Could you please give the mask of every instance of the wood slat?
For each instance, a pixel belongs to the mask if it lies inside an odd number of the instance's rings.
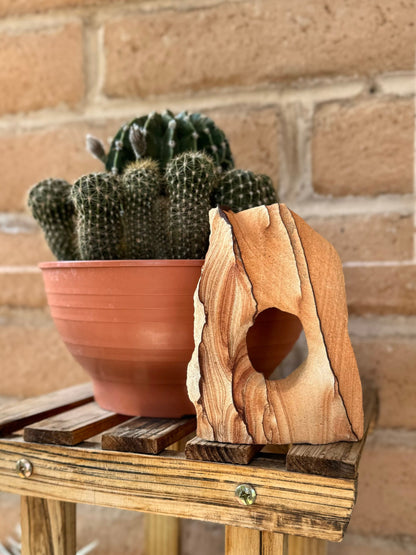
[[[78,385],[40,396],[23,400],[13,405],[8,406],[1,410],[0,419],[0,437],[3,437],[39,420],[87,403],[93,400],[92,384],[88,383],[86,384]]]
[[[24,432],[24,437],[25,441],[38,443],[66,445],[71,446],[75,445],[89,438],[123,422],[130,417],[105,410],[98,406],[94,401],[87,404],[43,420],[32,425],[25,427]]]
[[[358,474],[358,468],[360,459],[369,429],[371,425],[377,418],[378,403],[377,394],[375,390],[368,387],[364,389],[363,401],[364,409],[364,437],[358,442],[341,442],[325,445],[308,445],[304,444],[294,445],[290,448],[286,457],[286,466],[287,470],[310,474],[315,474],[338,478],[356,478]]]
[[[233,444],[209,441],[196,437],[188,441],[185,448],[185,455],[187,459],[206,461],[248,465],[254,457],[263,447],[263,445]]]
[[[341,540],[350,519],[356,496],[356,481],[288,472],[280,461],[270,461],[259,456],[249,465],[222,464],[187,460],[182,453],[166,450],[158,456],[142,454],[105,451],[85,443],[78,447],[70,447],[29,443],[19,437],[0,439],[0,482],[2,491],[23,495],[38,496],[70,502],[77,502],[221,523],[275,532],[291,534],[300,534],[335,541]],[[244,483],[252,484],[257,493],[256,502],[250,506],[241,505],[235,495],[236,486]],[[33,475],[28,479],[20,478],[16,471],[16,462],[23,457],[33,463]]]
[[[102,435],[102,449],[117,451],[157,454],[173,443],[178,441],[193,431],[196,427],[196,421],[195,417],[191,417],[178,419],[154,418],[148,418],[138,417],[131,420]]]

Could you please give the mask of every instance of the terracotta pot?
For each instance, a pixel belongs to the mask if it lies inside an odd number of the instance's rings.
[[[203,260],[118,260],[112,261],[87,261],[47,262],[39,265],[42,270],[49,307],[56,326],[69,351],[91,377],[96,401],[104,408],[127,415],[162,417],[176,417],[194,413],[194,407],[188,398],[186,387],[186,370],[194,348],[193,333],[193,294],[198,282]],[[292,347],[278,343],[278,329],[287,324],[287,318],[282,318],[282,312],[277,311],[264,311],[251,329],[247,339],[250,358],[255,368],[268,375]]]
[[[40,264],[52,317],[63,340],[73,356],[89,374],[92,379],[96,401],[104,408],[126,414],[165,417],[177,417],[194,412],[194,408],[187,395],[186,384],[186,369],[193,350],[193,294],[199,278],[203,260],[123,261],[97,261],[51,262]]]

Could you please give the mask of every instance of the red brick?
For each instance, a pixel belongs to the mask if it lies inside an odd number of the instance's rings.
[[[261,0],[257,2],[222,3],[201,9],[152,11],[126,15],[110,22],[105,27],[106,77],[104,92],[111,97],[129,97],[182,92],[233,86],[246,86],[309,77],[341,75],[370,75],[389,71],[413,69],[414,59],[413,52],[409,45],[414,43],[413,2],[408,0],[402,2],[398,10],[396,0],[385,0],[382,5],[376,0],[370,0],[364,4],[358,0],[334,0],[329,4],[323,0],[311,2],[295,0],[288,4],[282,1]]]
[[[0,7],[0,15],[1,17],[19,14],[34,13],[42,12],[53,9],[68,8],[72,8],[86,6],[90,6],[107,4],[109,0],[2,0]],[[126,2],[126,0],[112,0],[112,4],[119,3],[121,4]]]
[[[415,495],[416,467],[414,463],[416,455],[416,433],[378,430],[368,440],[361,459],[358,486],[358,496],[349,527],[350,532],[359,534],[385,536],[400,535],[415,535],[416,527]]]
[[[46,243],[43,234],[40,229],[30,233],[0,233],[0,251],[2,254],[2,265],[9,266],[28,265],[35,266],[42,261],[54,260],[55,259]]]
[[[34,267],[16,267],[6,268],[0,266],[0,306],[4,305],[12,307],[28,307],[33,308],[44,307],[46,304],[46,298],[41,273]]]
[[[416,429],[416,381],[414,377],[415,370],[414,366],[416,358],[416,335],[409,330],[409,335],[401,337],[363,337],[355,336],[353,332],[350,334],[361,377],[372,382],[377,387],[380,403],[378,426],[388,428],[403,428]]]
[[[64,103],[71,107],[75,107],[83,98],[84,92],[82,26],[78,23],[72,23],[65,26],[38,30],[32,30],[19,34],[4,31],[0,35],[0,87],[1,91],[0,102],[0,114],[12,113],[23,111],[37,110],[48,107],[54,107]]]
[[[207,113],[225,133],[229,140],[236,167],[248,169],[257,173],[263,173],[271,177],[275,185],[278,183],[279,161],[279,121],[276,111],[271,109],[253,110],[246,108],[235,109],[235,108],[226,109]]]
[[[312,227],[333,244],[343,261],[381,261],[410,260],[413,256],[413,218],[409,216],[404,216],[397,214],[385,214],[383,215],[353,215],[323,218],[309,218],[307,221]]]
[[[407,315],[416,314],[416,265],[404,265],[344,266],[348,304],[350,313],[357,314],[403,314]]]
[[[24,397],[41,394],[75,384],[88,381],[88,376],[72,358],[57,332],[51,319],[46,313],[36,310],[13,310],[2,308],[0,314],[1,319],[0,332],[0,350],[2,354],[2,378],[0,388],[0,394]]]
[[[74,123],[49,128],[18,133],[9,133],[0,135],[0,150],[2,154],[2,187],[0,193],[0,210],[7,211],[21,211],[25,206],[28,189],[36,182],[49,177],[57,177],[69,180],[71,182],[83,174],[94,171],[102,171],[103,164],[91,156],[85,149],[85,135],[90,133],[105,141],[107,149],[107,138],[114,135],[122,122],[118,120],[109,121]]]
[[[316,191],[321,194],[338,196],[347,195],[371,195],[383,193],[411,193],[413,184],[414,101],[410,99],[378,100],[377,99],[344,104],[332,103],[322,106],[315,115],[312,148],[313,185]]]
[[[408,537],[397,537],[389,538],[373,536],[355,535],[348,532],[341,543],[334,543],[330,542],[328,545],[328,555],[408,555],[416,552],[416,541]]]

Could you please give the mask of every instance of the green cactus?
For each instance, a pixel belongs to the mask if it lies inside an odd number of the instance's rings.
[[[103,144],[93,137],[87,135],[87,149],[106,165],[108,172],[85,175],[78,179],[73,187],[63,180],[47,180],[34,187],[29,195],[29,205],[34,216],[41,225],[52,250],[59,259],[74,259],[91,260],[95,259],[204,258],[207,249],[209,236],[209,209],[213,206],[225,206],[236,212],[264,204],[277,203],[277,196],[269,177],[248,171],[233,169],[233,162],[227,139],[208,117],[185,112],[175,115],[168,111],[161,115],[154,113],[134,120],[120,129],[113,141],[110,152],[106,154]]]
[[[124,204],[124,212],[123,216],[127,259],[148,259],[157,258],[156,247],[160,239],[155,232],[155,227],[160,225],[154,218],[155,214],[155,206],[161,190],[161,179],[157,164],[154,160],[147,159],[133,164],[125,171],[122,177]]]
[[[71,197],[75,206],[77,216],[79,251],[82,260],[92,260],[121,259],[125,258],[126,245],[125,240],[123,214],[123,196],[118,177],[107,173],[96,173],[83,176],[76,181],[71,190]]]
[[[209,232],[209,220],[210,198],[217,179],[214,163],[211,158],[200,152],[188,152],[175,157],[167,166],[165,175],[169,199],[168,220],[168,228],[172,252],[172,258],[187,259],[196,259],[204,257],[208,246]]]
[[[28,195],[28,205],[34,218],[40,225],[44,232],[46,241],[55,257],[59,260],[75,260],[79,258],[75,229],[75,212],[73,203],[70,196],[71,185],[64,180],[51,178],[42,181],[31,188]]]
[[[276,193],[271,180],[268,176],[260,174],[258,175],[250,171],[246,170],[233,169],[220,176],[217,188],[213,192],[213,206],[219,205],[227,207],[235,212],[239,212],[256,206],[278,202]]]
[[[156,259],[172,259],[172,252],[168,228],[168,218],[170,202],[168,197],[164,195],[159,195],[156,200],[155,204],[153,206],[153,229],[154,257]]]
[[[202,151],[212,157],[219,172],[228,170],[234,167],[233,160],[228,142],[224,134],[214,123],[211,119],[199,113],[182,112],[176,115],[167,110],[162,114],[153,112],[148,115],[138,118],[122,126],[114,138],[107,157],[98,144],[90,142],[91,150],[96,156],[105,161],[107,171],[117,174],[122,173],[127,165],[134,160],[149,157],[157,161],[162,171],[175,156],[184,152],[193,151]]]

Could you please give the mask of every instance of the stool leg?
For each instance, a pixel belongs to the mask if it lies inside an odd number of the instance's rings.
[[[180,519],[175,517],[153,514],[144,514],[145,540],[145,555],[179,555],[180,549]]]
[[[22,550],[22,555],[75,555],[76,551],[76,504],[47,499],[22,496],[21,501]]]
[[[296,536],[289,536],[288,549],[288,555],[327,555],[327,541],[315,538],[311,538]]]
[[[269,532],[262,532],[258,530],[232,526],[226,526],[225,545],[225,555],[287,555],[287,535]]]
[[[180,519],[176,517],[146,513],[144,516],[145,542],[145,555],[179,555],[180,551]],[[170,447],[171,450],[184,451],[188,436],[174,443]]]

